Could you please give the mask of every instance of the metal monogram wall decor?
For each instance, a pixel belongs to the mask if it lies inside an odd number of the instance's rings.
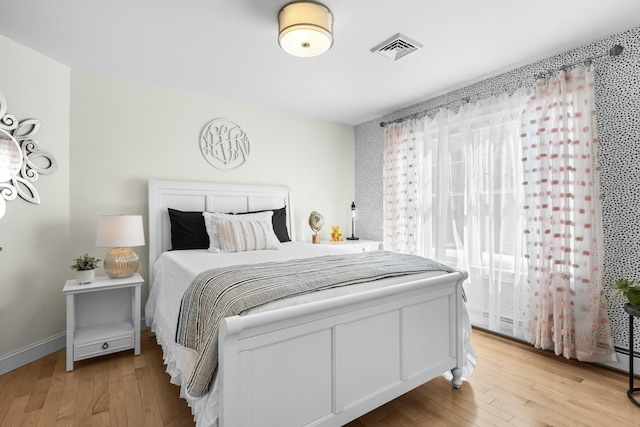
[[[237,168],[247,161],[250,151],[250,145],[249,140],[245,132],[235,123],[227,119],[219,118],[208,123],[203,130],[200,139],[200,148],[203,155],[207,161],[214,167],[221,170],[228,170]]]
[[[0,219],[4,216],[6,209],[6,201],[14,200],[18,195],[29,203],[40,204],[40,196],[33,183],[37,180],[40,174],[52,174],[57,170],[58,164],[54,156],[50,153],[40,149],[37,142],[33,139],[40,127],[40,119],[26,119],[19,122],[14,116],[7,113],[7,103],[4,94],[0,91]]]

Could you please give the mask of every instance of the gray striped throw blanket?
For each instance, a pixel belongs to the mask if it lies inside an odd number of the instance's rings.
[[[392,277],[434,271],[454,272],[451,268],[426,258],[384,251],[374,251],[354,254],[321,256],[314,258],[217,268],[200,273],[185,292],[181,304],[176,335],[176,343],[195,351],[197,355],[193,371],[188,373],[187,390],[193,396],[203,396],[211,386],[218,364],[218,336],[220,323],[223,318],[239,314],[248,309],[279,299],[315,291]]]

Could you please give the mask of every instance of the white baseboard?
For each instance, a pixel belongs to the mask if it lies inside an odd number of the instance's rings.
[[[472,326],[485,330],[489,332],[504,336],[506,338],[521,342],[528,345],[531,344],[522,339],[512,337],[510,330],[511,326],[508,322],[504,322],[500,325],[505,328],[503,331],[496,331],[490,330],[486,325],[486,317],[469,311],[470,318],[472,319]],[[595,362],[601,365],[627,373],[629,372],[629,352],[627,349],[615,347],[615,349],[618,360],[617,362]],[[634,375],[640,376],[640,356],[636,353],[634,360]]]
[[[50,354],[60,350],[66,347],[66,331],[27,346],[10,353],[0,356],[0,375],[3,375]],[[146,323],[144,317],[141,320],[141,330],[146,330]]]
[[[55,352],[65,347],[66,343],[66,333],[64,332],[54,336],[32,344],[0,357],[0,376],[6,373],[19,368],[38,359]]]
[[[618,360],[617,362],[601,362],[602,365],[618,370],[628,373],[629,371],[629,355],[626,351],[623,353],[620,352],[620,349],[616,349],[616,353]],[[640,376],[640,358],[636,355],[634,358],[634,375]]]

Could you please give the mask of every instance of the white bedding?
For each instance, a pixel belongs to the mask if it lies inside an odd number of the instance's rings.
[[[188,372],[190,364],[194,356],[193,352],[176,344],[175,337],[178,317],[182,295],[196,275],[205,270],[218,267],[305,258],[340,253],[348,253],[349,251],[333,245],[317,245],[295,242],[282,243],[280,250],[269,250],[229,253],[212,253],[205,250],[193,250],[171,251],[162,253],[154,266],[154,281],[145,308],[146,322],[156,334],[158,342],[162,345],[167,371],[171,377],[171,382],[181,387],[181,396],[187,400],[192,409],[198,427],[217,425],[218,409],[218,385],[216,380],[208,394],[200,398],[196,398],[186,393],[181,372]],[[306,294],[276,301],[248,311],[247,313],[270,310],[336,296],[373,289],[405,281],[407,277],[397,277],[382,280]],[[464,377],[469,376],[475,362],[475,355],[468,339],[471,325],[465,328],[465,341],[469,346],[472,365],[464,372]],[[430,272],[425,274],[415,275],[415,279],[443,274],[443,272]]]

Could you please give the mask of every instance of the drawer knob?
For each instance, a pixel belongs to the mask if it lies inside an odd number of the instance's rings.
[[[104,344],[103,342],[102,349],[106,349],[104,350],[108,349],[109,345],[106,341]]]

